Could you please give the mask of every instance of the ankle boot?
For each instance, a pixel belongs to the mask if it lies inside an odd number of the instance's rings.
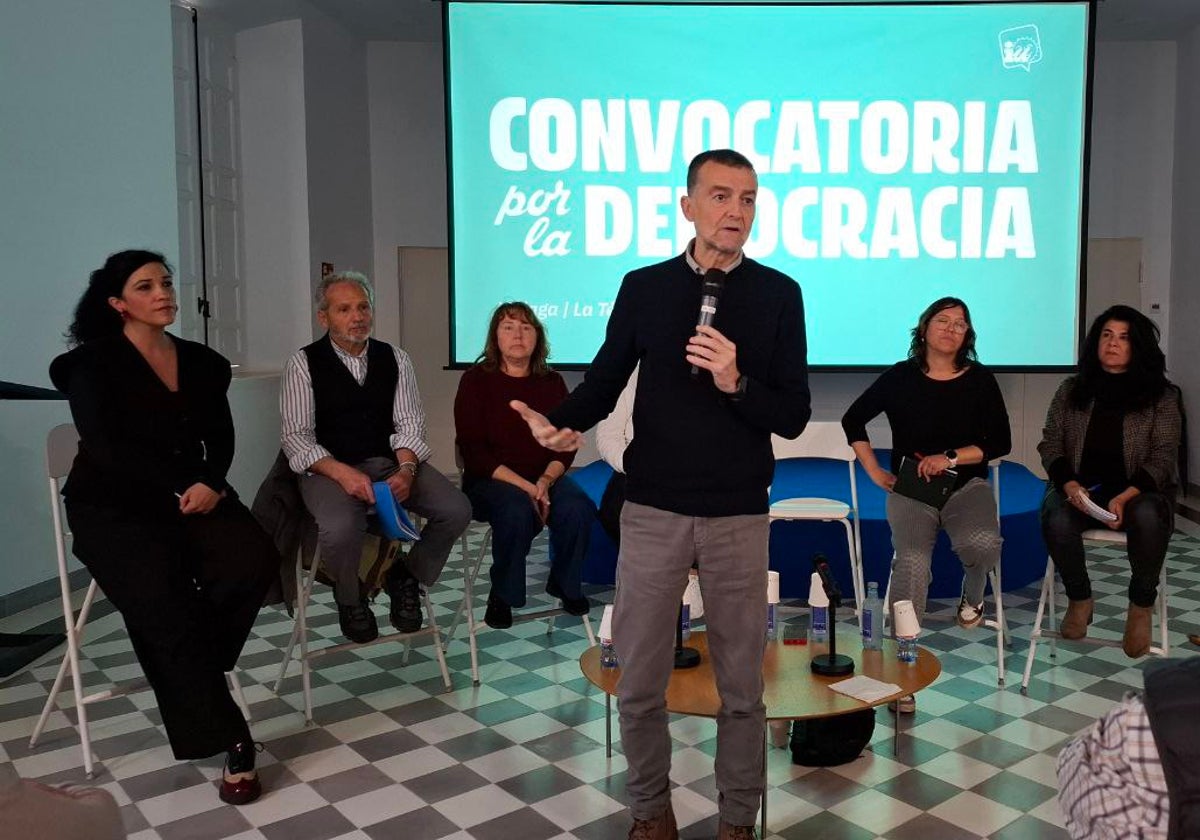
[[[1092,619],[1094,603],[1094,597],[1081,600],[1070,600],[1060,627],[1060,634],[1063,639],[1074,640],[1082,639],[1086,636],[1088,626]]]
[[[1151,643],[1151,626],[1153,607],[1140,607],[1130,602],[1128,609],[1123,639],[1123,649],[1128,657],[1137,658],[1146,655],[1149,651]]]

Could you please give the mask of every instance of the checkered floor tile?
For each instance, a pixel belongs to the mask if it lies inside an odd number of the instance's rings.
[[[408,652],[390,643],[324,657],[312,674],[316,726],[304,728],[299,670],[293,665],[277,696],[272,689],[292,624],[285,612],[265,609],[239,663],[255,737],[266,744],[259,763],[267,795],[242,809],[221,805],[214,792],[222,761],[174,762],[149,691],[119,697],[91,707],[93,747],[102,764],[96,783],[116,796],[133,840],[200,838],[269,838],[273,840],[476,838],[483,840],[624,837],[629,827],[621,750],[605,758],[605,698],[581,676],[576,659],[588,645],[580,621],[559,617],[552,632],[540,621],[480,635],[481,687],[473,687],[463,630],[448,650],[453,686],[446,692],[428,640]],[[1038,654],[1027,696],[1018,691],[1038,594],[1030,588],[1004,596],[1014,642],[1006,658],[1008,682],[998,687],[994,634],[930,621],[922,642],[941,657],[943,675],[918,697],[918,713],[904,722],[893,754],[893,716],[880,710],[870,748],[850,764],[821,770],[793,765],[787,750],[768,750],[769,838],[953,839],[1065,838],[1055,796],[1054,758],[1064,742],[1141,682],[1140,666],[1115,649],[1061,643],[1053,662],[1046,644]],[[57,670],[57,651],[0,685],[0,761],[11,762],[22,776],[55,783],[82,781],[83,768],[69,692],[64,694],[36,750],[27,742]],[[684,838],[713,838],[717,823],[713,769],[715,726],[711,721],[674,717],[673,804]],[[1173,655],[1191,655],[1185,633],[1200,630],[1200,540],[1179,531],[1169,554]],[[118,615],[101,604],[84,643],[84,682],[89,688],[138,677],[140,673]],[[1093,548],[1091,569],[1098,598],[1093,633],[1120,638],[1128,573],[1120,549]],[[340,641],[330,592],[320,587],[310,620],[316,646]],[[432,595],[445,625],[462,595],[461,566],[456,555]],[[530,561],[530,608],[545,607],[545,541],[539,540]],[[609,602],[612,590],[594,589],[592,597]],[[935,604],[948,619],[953,605]],[[475,525],[473,545],[484,536]]]

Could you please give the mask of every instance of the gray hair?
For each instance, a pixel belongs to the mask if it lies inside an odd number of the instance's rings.
[[[372,308],[374,308],[375,296],[373,287],[366,275],[356,271],[342,271],[325,277],[320,280],[314,294],[317,311],[327,311],[329,304],[327,297],[327,291],[331,286],[342,283],[349,283],[359,286],[365,293]]]

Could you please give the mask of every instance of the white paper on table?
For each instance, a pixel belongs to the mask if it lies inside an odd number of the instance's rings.
[[[1082,496],[1081,502],[1085,513],[1098,520],[1104,522],[1111,522],[1116,521],[1117,516],[1110,511],[1098,505],[1094,502],[1085,494],[1078,494]]]
[[[858,675],[830,684],[831,689],[866,703],[876,703],[886,697],[900,693],[902,689],[896,684],[886,683],[864,675]]]

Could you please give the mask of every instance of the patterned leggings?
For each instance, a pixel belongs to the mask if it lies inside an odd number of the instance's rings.
[[[983,601],[987,575],[999,562],[1002,543],[994,497],[987,480],[974,478],[952,494],[941,510],[895,493],[888,494],[886,510],[895,553],[892,574],[890,601],[911,600],[918,617],[924,614],[930,582],[932,553],[938,531],[944,527],[964,568],[963,593],[973,605]]]

